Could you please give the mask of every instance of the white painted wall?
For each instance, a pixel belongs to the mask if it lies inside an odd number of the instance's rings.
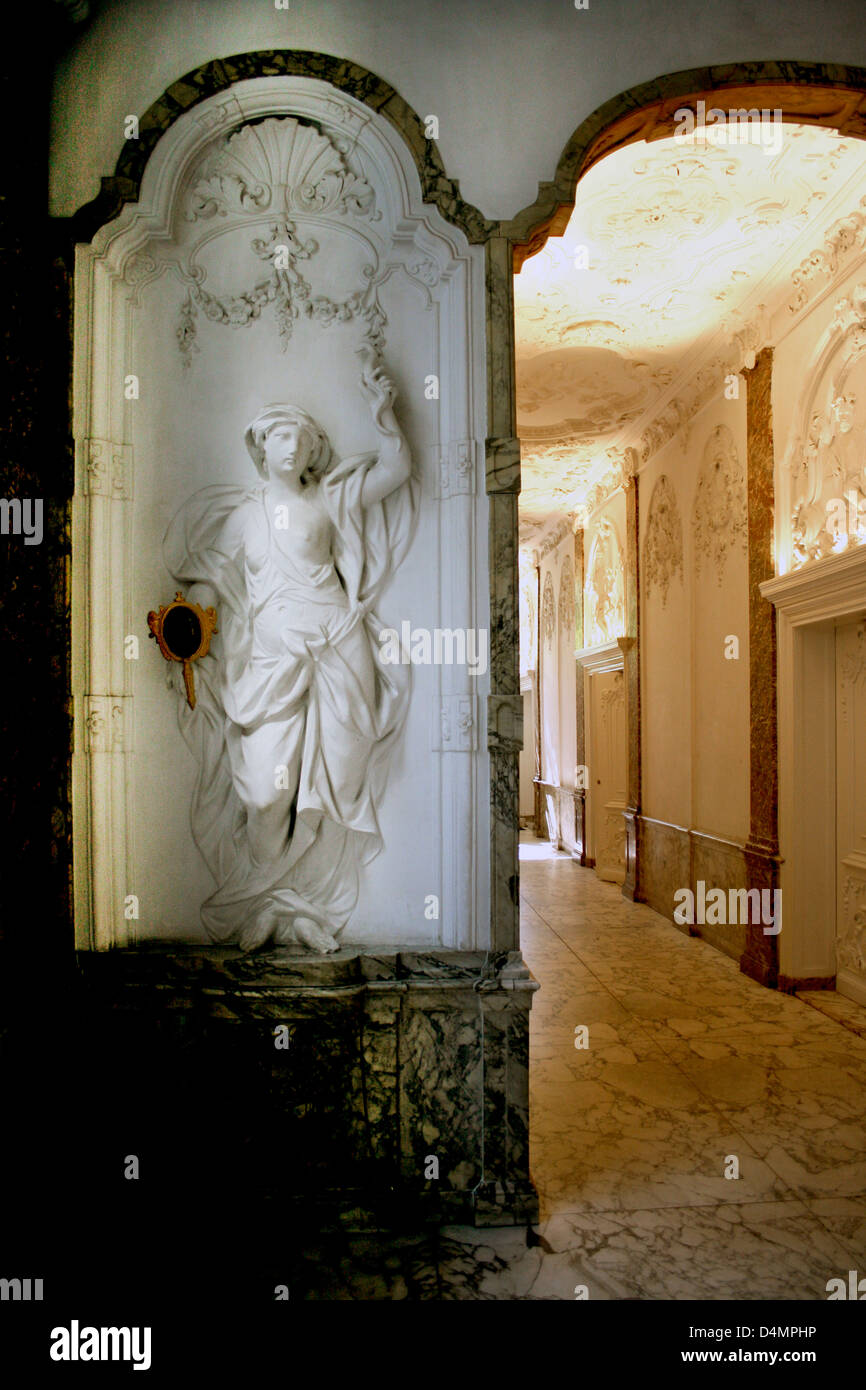
[[[727,401],[721,392],[655,455],[641,474],[641,565],[646,563],[647,524],[653,489],[661,473],[667,475],[674,489],[683,533],[683,581],[674,577],[663,605],[658,586],[649,587],[644,573],[641,577],[642,627],[642,790],[646,816],[743,843],[749,830],[749,672],[747,555],[739,545],[728,551],[720,580],[712,564],[702,557],[700,577],[696,574],[694,514],[695,496],[705,443],[719,424],[731,431],[745,478],[745,392],[742,382],[738,401]],[[726,660],[724,638],[730,634],[739,638],[739,658]]]

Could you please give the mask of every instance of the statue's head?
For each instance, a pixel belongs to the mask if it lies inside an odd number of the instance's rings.
[[[298,453],[304,460],[302,482],[317,481],[324,475],[331,461],[331,445],[325,432],[309,414],[297,407],[279,404],[264,407],[248,426],[244,437],[247,448],[261,477],[267,479],[269,475],[267,454],[274,452],[266,447],[269,436],[282,433],[297,437]]]

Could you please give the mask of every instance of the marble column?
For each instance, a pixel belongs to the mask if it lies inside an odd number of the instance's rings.
[[[626,870],[622,890],[623,896],[638,901],[640,895],[641,734],[640,674],[639,663],[640,646],[639,635],[640,610],[639,599],[639,477],[634,475],[626,481],[625,491],[626,505],[626,640],[620,642],[623,651],[628,723],[627,738],[627,799],[624,814],[626,829]]]
[[[757,355],[754,367],[743,371],[747,386],[747,452],[750,714],[750,833],[744,850],[748,887],[773,890],[779,887],[777,737],[775,612],[772,604],[761,596],[760,584],[773,577],[774,493],[774,455],[771,396],[773,352],[768,346]],[[748,925],[746,947],[739,963],[742,971],[762,983],[775,986],[778,976],[778,937],[765,935],[761,924]]]
[[[488,437],[486,443],[486,488],[489,498],[490,658],[490,692],[488,710],[488,743],[491,783],[491,948],[501,950],[517,949],[519,938],[519,904],[517,864],[519,825],[519,753],[522,746],[522,699],[519,683],[518,535],[517,505],[520,486],[520,445],[516,436],[513,339],[514,333],[512,247],[507,238],[492,236],[486,243],[488,385]]]

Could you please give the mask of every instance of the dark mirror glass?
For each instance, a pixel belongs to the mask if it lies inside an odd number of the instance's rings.
[[[202,633],[200,620],[190,608],[179,606],[171,609],[164,617],[162,628],[163,641],[175,657],[185,660],[191,657],[200,647],[202,640]]]

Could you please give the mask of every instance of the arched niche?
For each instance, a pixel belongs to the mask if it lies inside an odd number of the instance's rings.
[[[255,483],[242,435],[258,408],[275,400],[296,403],[321,422],[340,458],[376,449],[377,439],[359,383],[361,351],[396,381],[398,414],[411,448],[419,491],[417,523],[410,549],[377,608],[384,623],[395,628],[488,631],[486,500],[483,493],[484,357],[476,325],[483,320],[483,251],[423,199],[417,165],[396,128],[355,98],[318,79],[288,75],[244,80],[196,104],[165,130],[144,167],[137,198],[76,251],[74,377],[75,495],[73,507],[73,689],[78,737],[73,757],[75,923],[79,948],[100,949],[154,939],[205,942],[198,909],[213,885],[188,823],[196,767],[179,733],[177,694],[166,687],[167,667],[147,635],[147,612],[174,598],[161,546],[167,525],[184,499],[207,485]],[[395,746],[378,814],[385,848],[364,870],[359,903],[343,938],[344,944],[472,947],[489,941],[486,846],[489,813],[484,740],[478,721],[489,678],[457,663],[412,665],[409,713]]]

